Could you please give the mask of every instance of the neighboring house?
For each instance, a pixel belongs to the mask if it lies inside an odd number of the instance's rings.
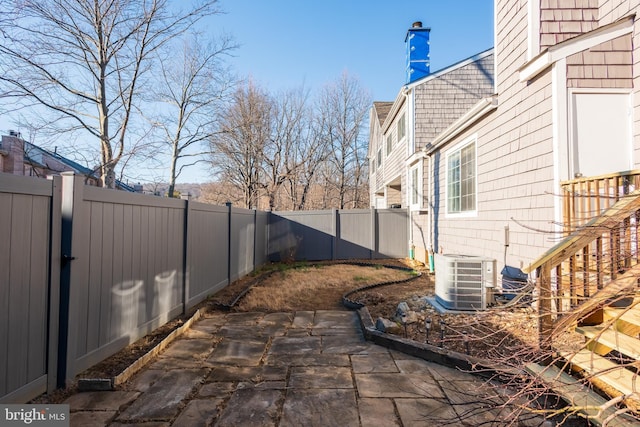
[[[488,91],[434,133],[425,132],[425,128],[434,125],[431,116],[420,114],[418,90],[439,73],[434,73],[403,87],[388,114],[375,112],[379,105],[388,109],[388,104],[375,104],[373,110],[370,154],[372,199],[380,206],[390,204],[380,201],[392,195],[413,212],[412,235],[417,257],[422,260],[426,249],[433,248],[435,252],[485,256],[516,266],[526,266],[557,242],[567,221],[567,206],[563,205],[562,186],[577,180],[584,182],[595,176],[635,174],[631,170],[639,165],[640,135],[640,106],[634,85],[640,74],[634,67],[634,54],[640,44],[632,42],[640,33],[640,26],[635,26],[635,16],[640,10],[640,1],[584,0],[533,0],[523,1],[495,0],[495,89]],[[383,138],[388,135],[398,113],[416,118],[407,122],[407,149],[395,160],[379,149]],[[449,102],[445,99],[431,105],[432,110],[446,110]],[[385,167],[385,161],[396,164],[394,178]],[[460,89],[475,92],[476,86],[462,82]],[[412,190],[411,180],[422,183],[418,190]],[[580,215],[595,215],[587,207]]]
[[[429,211],[429,163],[422,151],[438,135],[479,101],[494,93],[494,66],[492,49],[483,52],[438,71],[431,73],[429,69],[429,29],[416,22],[408,31],[405,40],[407,47],[407,82],[400,90],[394,102],[375,102],[370,115],[369,157],[370,161],[370,198],[372,207],[383,208],[409,208],[411,215],[410,243],[415,249],[415,257],[424,261],[432,242],[428,232],[432,227]]]
[[[22,139],[18,132],[10,131],[8,136],[3,135],[0,142],[0,172],[12,174],[45,178],[49,175],[58,175],[62,172],[72,172],[86,177],[86,184],[95,186],[99,183],[99,178],[96,172],[60,155],[56,151],[51,152]],[[133,192],[142,192],[142,185],[131,186],[117,180],[116,185],[117,189]]]

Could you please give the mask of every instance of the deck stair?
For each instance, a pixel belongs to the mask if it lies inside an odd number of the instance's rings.
[[[525,367],[527,371],[534,375],[547,387],[554,390],[561,397],[580,415],[588,419],[591,424],[601,426],[605,424],[609,427],[620,427],[637,426],[639,422],[632,417],[624,414],[616,414],[617,407],[609,404],[608,400],[595,392],[586,383],[575,378],[554,365],[543,366],[532,362]]]
[[[585,338],[585,346],[577,351],[571,351],[559,349],[559,353],[569,364],[573,372],[579,373],[599,389],[611,397],[622,397],[626,405],[637,413],[640,408],[640,338],[638,334],[640,327],[640,300],[636,300],[632,306],[625,308],[604,307],[604,320],[600,325],[581,326],[575,327],[575,332],[582,334]]]

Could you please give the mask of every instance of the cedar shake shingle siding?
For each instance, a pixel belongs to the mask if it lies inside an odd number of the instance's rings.
[[[583,33],[589,32],[598,27],[598,0],[541,0],[540,7],[540,43],[541,49],[557,44]]]
[[[492,54],[427,81],[415,87],[415,120],[416,150],[420,150],[480,100],[493,94],[494,90],[494,58]]]
[[[575,88],[633,88],[633,68],[632,37],[630,33],[610,41],[605,42],[585,51],[578,53],[567,58],[567,86]]]

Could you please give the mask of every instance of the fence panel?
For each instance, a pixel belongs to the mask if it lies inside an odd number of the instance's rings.
[[[193,202],[189,202],[187,243],[188,247],[186,286],[186,308],[189,309],[210,295],[223,288],[228,284],[228,276],[229,254],[227,241],[229,237],[229,227],[228,223],[229,213],[228,207],[222,206],[216,206]]]
[[[0,174],[0,237],[0,293],[0,399],[1,403],[17,403],[26,401],[48,390],[52,391],[56,383],[57,339],[47,340],[50,334],[57,338],[58,324],[59,266],[60,258],[59,245],[51,244],[52,240],[60,237],[60,179],[46,180]]]
[[[408,215],[405,210],[395,209],[374,210],[339,210],[282,212],[272,213],[269,226],[269,254],[271,261],[302,260],[361,259],[372,258],[405,258],[408,254]]]
[[[408,215],[406,210],[396,209],[383,209],[377,210],[376,225],[376,252],[374,256],[377,258],[405,258],[408,254]]]
[[[258,211],[256,213],[255,242],[255,249],[254,253],[255,259],[255,268],[257,268],[268,262],[268,245],[269,237],[268,233],[269,229],[269,224],[270,212]]]
[[[230,267],[230,283],[254,270],[254,255],[255,225],[256,211],[242,208],[231,208],[231,216],[230,249],[231,258]]]
[[[269,253],[271,261],[309,260],[327,260],[334,259],[335,210],[326,210],[322,211],[272,212],[269,227]]]
[[[181,200],[166,199],[85,186],[81,179],[67,174],[63,179],[65,201],[62,212],[70,221],[65,232],[70,232],[68,244],[63,247],[65,254],[76,258],[68,266],[68,315],[68,342],[64,375],[68,379],[112,354],[181,313],[183,309],[183,289],[185,202]]]
[[[373,237],[375,222],[375,210],[367,209],[362,209],[358,210],[340,210],[337,217],[338,221],[337,234],[338,238],[336,250],[337,254],[336,259],[367,259],[371,257],[374,243]]]

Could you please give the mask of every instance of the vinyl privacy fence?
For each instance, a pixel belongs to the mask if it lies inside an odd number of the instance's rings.
[[[265,212],[129,193],[86,186],[81,176],[65,175],[47,180],[0,174],[0,402],[24,402],[44,392],[63,386],[77,374],[106,358],[175,317],[190,310],[209,296],[269,261],[381,258],[401,258],[407,255],[407,214],[400,210],[375,210],[292,212]]]

